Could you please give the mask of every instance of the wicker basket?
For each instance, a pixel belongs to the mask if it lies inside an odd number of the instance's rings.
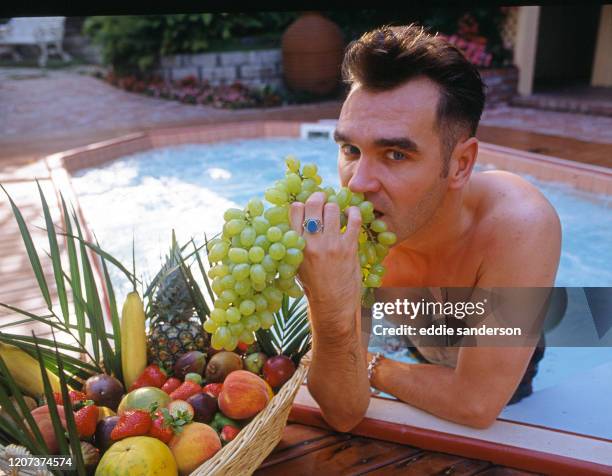
[[[243,428],[235,439],[224,447],[212,458],[204,463],[191,474],[191,476],[205,476],[251,475],[280,441],[294,399],[307,374],[309,356],[305,356],[290,380],[284,384],[279,393],[273,397],[264,410],[257,415],[248,425]],[[23,470],[10,472],[16,468],[9,468],[6,456],[6,449],[0,445],[0,469],[4,470],[10,475],[51,475],[51,473],[42,469],[34,470]],[[12,449],[18,451],[20,455],[25,456],[30,455],[25,448],[11,445]]]

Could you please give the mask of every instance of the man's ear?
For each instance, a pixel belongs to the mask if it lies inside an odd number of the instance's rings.
[[[454,189],[459,189],[465,186],[470,177],[474,167],[478,153],[478,139],[475,137],[470,137],[463,141],[459,141],[455,147],[451,156],[451,162],[449,170],[449,188]]]

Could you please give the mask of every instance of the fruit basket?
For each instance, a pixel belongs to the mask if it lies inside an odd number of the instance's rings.
[[[369,302],[385,271],[381,262],[395,238],[369,201],[347,189],[322,188],[316,166],[287,157],[285,177],[264,193],[268,208],[257,198],[251,199],[243,209],[231,208],[225,211],[223,231],[198,246],[193,238],[181,246],[172,232],[172,245],[160,270],[148,284],[137,278],[134,251],[131,271],[92,240],[87,240],[74,207],[71,214],[61,193],[58,198],[62,216],[61,231],[57,231],[46,198],[39,188],[49,249],[37,250],[21,211],[7,193],[32,269],[49,312],[39,316],[0,301],[0,306],[26,318],[0,327],[0,465],[11,474],[7,459],[16,455],[71,455],[77,474],[148,476],[152,467],[159,476],[252,474],[280,440],[294,397],[306,377],[311,337],[303,288],[296,278],[307,240],[290,226],[289,203],[306,201],[312,193],[321,192],[340,209],[340,233],[350,230],[358,241],[358,258],[362,273],[362,302]],[[110,265],[125,275],[132,285],[120,313],[109,270]],[[24,323],[46,324],[53,339],[9,333],[5,328]],[[49,285],[39,256],[47,255],[52,266],[54,282]],[[361,222],[348,219],[348,214],[361,213]],[[52,474],[62,474],[61,469],[48,467]],[[60,253],[59,241],[65,242],[65,254]],[[57,304],[52,297],[50,289],[57,291]]]

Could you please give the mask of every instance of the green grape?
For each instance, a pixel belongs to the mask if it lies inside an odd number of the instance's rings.
[[[223,326],[222,327],[218,327],[217,331],[213,335],[213,340],[216,335],[217,339],[217,340],[220,345],[220,347],[227,348],[228,341],[231,336],[231,333],[227,327]],[[215,347],[213,342],[213,347]]]
[[[266,190],[264,196],[267,201],[273,204],[278,205],[282,205],[287,203],[289,197],[286,192],[282,190],[278,187],[273,187],[275,188],[270,188]]]
[[[263,293],[265,298],[267,299],[268,303],[274,302],[278,302],[278,303],[282,302],[282,293],[273,287],[267,287],[264,291]]]
[[[248,253],[249,261],[252,263],[260,263],[263,259],[265,255],[265,252],[263,248],[259,246],[253,246],[253,247],[249,249]]]
[[[222,282],[222,278],[216,277],[212,280],[211,287],[212,289],[215,294],[220,295],[221,293],[224,289]]]
[[[248,226],[244,228],[240,234],[240,240],[243,246],[247,247],[248,248],[252,246],[256,238],[257,234],[254,228],[250,226]]]
[[[227,255],[229,248],[229,244],[225,242],[216,243],[212,248],[208,256],[211,262],[216,262],[220,261]]]
[[[362,212],[362,223],[364,224],[368,224],[374,221],[375,220],[375,216],[374,213],[369,213],[363,214]]]
[[[218,298],[214,301],[214,308],[216,309],[220,309],[225,310],[230,307],[230,303],[227,302],[222,299]]]
[[[240,336],[243,331],[245,330],[244,325],[240,322],[236,323],[233,323],[228,326],[232,335],[236,336]]]
[[[283,233],[281,234],[283,234],[290,230],[291,228],[289,224],[290,223],[281,223],[275,226]]]
[[[261,216],[264,210],[264,206],[262,202],[257,198],[253,198],[248,202],[247,206],[247,209],[251,217],[256,217]]]
[[[230,247],[236,248],[240,248],[242,247],[242,243],[239,235],[236,235],[231,238],[230,243],[231,246]]]
[[[267,252],[271,243],[270,242],[267,238],[265,234],[264,234],[257,236],[253,245],[254,247],[258,247],[262,248],[265,252]]]
[[[218,328],[218,325],[211,319],[207,319],[209,320],[206,320],[203,326],[203,328],[207,333],[211,334],[215,333]]]
[[[212,336],[211,341],[211,345],[214,349],[219,350],[223,349],[225,345],[225,340],[222,342],[219,336],[219,330],[218,328]]]
[[[361,204],[365,199],[364,194],[360,192],[354,192],[351,197],[350,204],[352,206],[357,206]]]
[[[273,189],[274,187],[287,195],[288,195],[289,192],[288,191],[287,184],[285,180],[279,180],[275,181]]]
[[[326,203],[338,203],[338,197],[336,195],[332,195],[328,197],[327,198]]]
[[[386,231],[379,234],[378,233],[377,239],[379,243],[386,246],[390,246],[394,244],[396,242],[396,238],[395,234],[391,232]]]
[[[301,192],[301,185],[302,181],[300,177],[295,173],[291,172],[286,175],[286,179],[287,189],[289,193],[295,195]]]
[[[285,291],[288,296],[295,299],[302,297],[304,294],[303,290],[296,284],[298,283],[294,283],[290,288]]]
[[[270,247],[268,251],[269,255],[275,260],[278,261],[282,260],[285,255],[286,251],[285,247],[280,243],[273,243]]]
[[[379,261],[381,261],[385,258],[388,253],[388,248],[380,243],[377,243],[373,246],[375,246],[376,253],[378,257]]]
[[[275,281],[277,285],[281,290],[286,291],[290,288],[291,288],[295,281],[294,281],[293,277],[285,279],[281,278],[280,278]]]
[[[296,248],[288,248],[285,255],[284,260],[287,263],[295,267],[299,266],[303,260],[303,255],[302,251]]]
[[[371,265],[375,264],[378,260],[377,256],[376,251],[373,244],[369,242],[365,244],[365,253],[367,257],[368,263]]]
[[[296,246],[299,238],[300,236],[296,231],[292,230],[289,230],[283,234],[282,243],[286,248],[291,248]]]
[[[252,221],[252,225],[258,235],[260,235],[265,234],[267,230],[270,226],[270,224],[266,218],[262,216],[256,216]]]
[[[246,227],[247,223],[245,220],[237,219],[233,219],[229,221],[228,221],[225,225],[226,230],[230,237],[238,234]]]
[[[312,193],[313,192],[303,191],[296,195],[296,201],[303,203],[305,203]]]
[[[271,226],[267,231],[266,236],[268,240],[272,243],[277,242],[281,240],[283,235],[282,231],[277,227],[275,226]]]
[[[249,316],[244,319],[244,326],[247,331],[254,332],[258,330],[261,326],[260,319],[257,315],[254,314]]]
[[[233,270],[231,275],[234,279],[236,281],[240,281],[246,279],[249,275],[250,265],[246,263],[240,263],[235,266]],[[235,285],[235,282],[231,285],[232,289]]]
[[[250,267],[250,278],[253,283],[258,283],[265,282],[266,278],[266,272],[264,268],[261,264],[256,264]]]
[[[370,273],[365,280],[365,284],[367,287],[376,288],[381,286],[382,281],[380,276],[376,274]]]
[[[242,316],[248,316],[254,313],[256,308],[255,304],[252,300],[246,299],[240,303],[239,309]]]
[[[366,215],[373,214],[374,208],[372,203],[368,201],[364,201],[359,204],[359,208],[363,217],[364,213]]]
[[[285,163],[287,167],[290,171],[295,173],[299,172],[300,166],[300,162],[296,157],[290,155],[286,157],[285,162]]]
[[[215,266],[216,269],[217,267],[216,275],[219,277],[223,277],[229,274],[229,269],[228,265],[224,264],[220,264]]]
[[[211,311],[210,316],[210,317],[213,321],[219,325],[222,325],[227,322],[226,312],[222,309],[221,309],[216,308]]]
[[[277,263],[270,255],[266,255],[261,262],[261,264],[266,272],[275,273],[277,269]]]
[[[246,249],[242,248],[234,248],[234,247],[229,249],[228,254],[230,260],[237,264],[244,263],[248,262],[248,253]]]
[[[327,187],[323,190],[326,195],[326,198],[328,198],[335,195],[336,192],[335,191],[333,188],[334,187]]]
[[[289,221],[288,211],[288,207],[286,206],[277,206],[267,209],[264,213],[265,218],[268,220],[271,225],[276,225],[280,223],[287,222]]]
[[[359,252],[359,259],[360,265],[363,269],[364,268],[368,265],[368,258],[366,254],[362,252]]]
[[[256,306],[256,311],[259,312],[264,310],[267,309],[268,304],[267,301],[263,295],[259,294],[255,294],[253,297],[253,300]]]
[[[322,183],[322,177],[318,175],[315,175],[313,179],[317,186],[321,185]]]
[[[296,272],[296,268],[293,266],[289,264],[282,262],[281,262],[278,267],[279,275],[282,279],[287,279],[292,278],[295,276]]]
[[[337,193],[336,198],[337,196],[337,202],[341,210],[344,210],[349,204],[352,197],[352,193],[348,188],[344,187]]]
[[[340,227],[343,228],[347,225],[348,221],[347,215],[345,213],[341,213],[340,216]]]
[[[232,274],[226,276],[222,278],[221,279],[221,283],[223,290],[226,290],[233,289],[235,285],[236,279],[233,275],[233,271]]]
[[[268,309],[268,311],[273,312],[277,312],[281,309],[282,305],[283,304],[279,301],[271,301],[273,302],[269,302]]]
[[[247,279],[242,279],[244,280],[237,281],[235,285],[234,290],[239,296],[245,296],[249,294],[252,290],[251,282]]]
[[[215,244],[221,243],[223,240],[219,238],[215,238],[207,242],[206,245],[207,252],[210,252],[212,248]]]
[[[267,311],[263,311],[263,312],[259,314],[260,324],[261,324],[261,328],[265,329],[269,329],[270,328],[274,325],[275,321],[274,315],[271,312]]]
[[[255,283],[251,282],[252,287],[254,291],[260,292],[264,290],[266,288],[267,284],[265,281],[263,282],[257,282]]]
[[[302,183],[302,191],[305,192],[309,192],[311,193],[317,190],[317,184],[311,179],[305,179]]]
[[[238,338],[235,336],[230,334],[226,343],[224,347],[225,350],[229,351],[233,351],[237,346],[238,342]]]
[[[304,250],[306,246],[306,242],[304,238],[301,235],[298,239],[298,241],[295,247],[296,248],[301,251],[303,251]]]
[[[221,293],[220,298],[226,301],[234,303],[238,298],[237,294],[234,290],[226,289]]]
[[[225,311],[227,320],[230,323],[234,323],[239,322],[241,318],[241,314],[238,308],[231,306]]]
[[[358,241],[358,242],[360,245],[367,242],[368,238],[368,236],[366,232],[362,229],[359,234]]]
[[[317,174],[317,166],[314,164],[305,164],[302,169],[302,176],[307,179],[315,177]]]
[[[224,213],[223,217],[225,222],[228,222],[233,219],[244,220],[245,216],[245,215],[244,211],[237,208],[228,208]]]
[[[376,263],[371,267],[370,272],[378,275],[382,277],[385,273],[386,271],[385,267],[381,264],[380,263]]]
[[[239,342],[241,342],[248,345],[253,344],[255,341],[255,336],[254,336],[252,331],[246,330],[244,330],[240,335],[238,338]]]
[[[385,222],[379,219],[375,219],[370,225],[370,229],[375,232],[379,233],[387,231],[387,226]]]

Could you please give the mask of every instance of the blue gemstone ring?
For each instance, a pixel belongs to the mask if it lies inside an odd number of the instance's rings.
[[[309,218],[311,219],[305,219],[303,223],[303,227],[305,231],[311,234],[314,234],[319,232],[323,232],[323,225],[320,219],[315,219]]]

